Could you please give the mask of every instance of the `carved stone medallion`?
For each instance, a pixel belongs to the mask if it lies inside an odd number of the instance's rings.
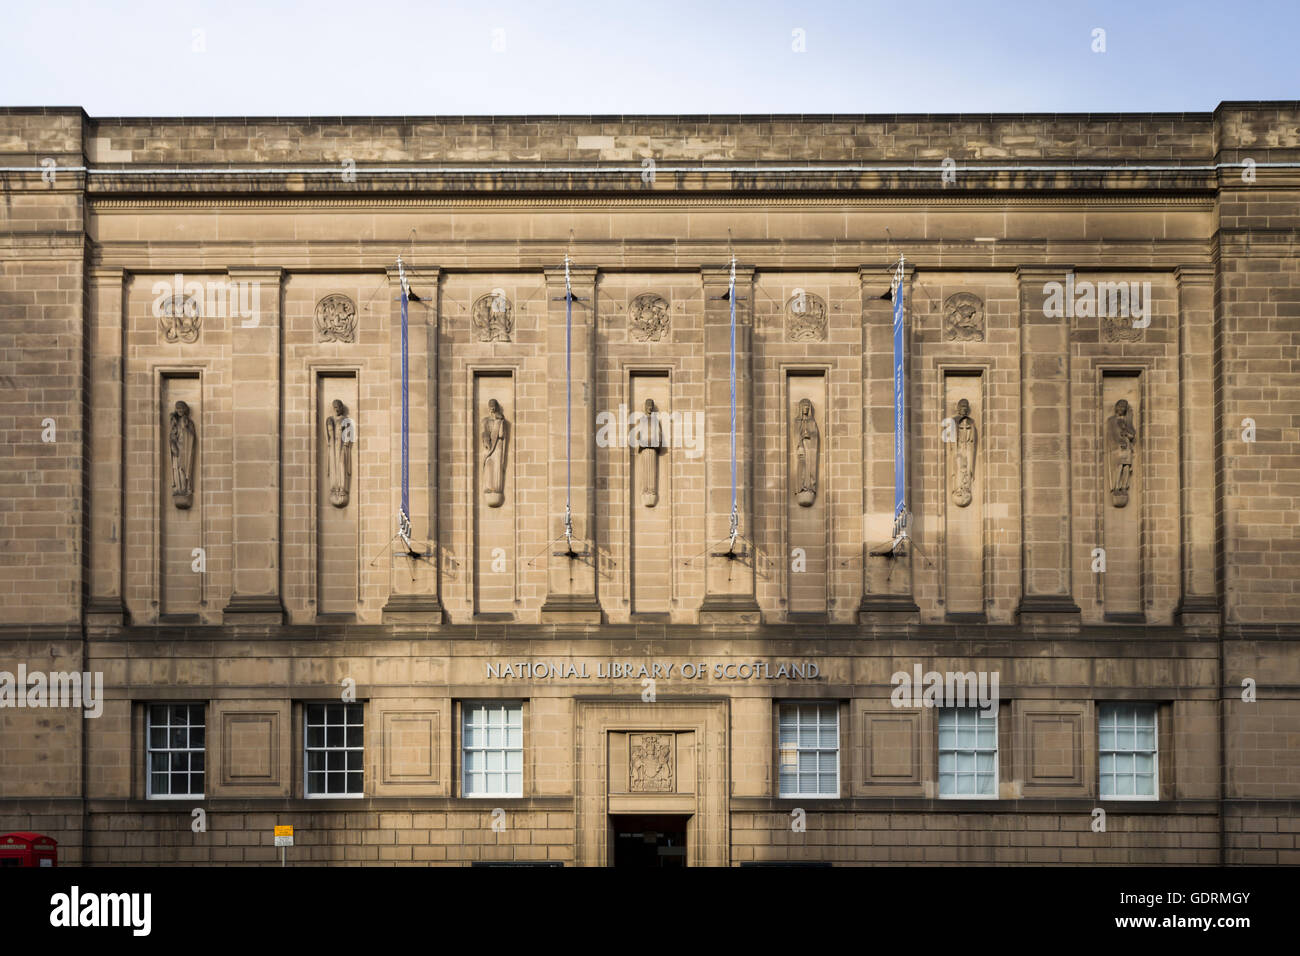
[[[797,290],[786,304],[786,336],[789,341],[825,341],[827,333],[827,309],[825,301],[815,294]]]
[[[670,303],[663,297],[655,293],[645,293],[634,298],[629,306],[628,313],[629,328],[631,336],[634,340],[642,342],[659,342],[670,326]]]
[[[944,304],[944,331],[946,340],[965,341],[984,341],[984,303],[979,297],[971,293],[959,292],[948,297]]]
[[[476,335],[479,340],[485,342],[499,341],[510,342],[513,326],[512,304],[507,296],[500,290],[495,290],[475,300],[471,310],[471,317]]]
[[[676,792],[674,734],[659,734],[631,734],[629,739],[630,755],[630,792]]]
[[[1132,342],[1142,340],[1142,329],[1134,327],[1132,318],[1110,316],[1103,316],[1101,319],[1103,336],[1106,342]]]
[[[317,328],[321,341],[354,342],[356,337],[357,320],[355,303],[348,296],[340,294],[331,294],[322,298],[317,304],[315,313]]]
[[[196,341],[201,330],[202,318],[200,303],[195,297],[175,295],[163,302],[160,314],[160,323],[166,342],[179,342],[192,343]]]

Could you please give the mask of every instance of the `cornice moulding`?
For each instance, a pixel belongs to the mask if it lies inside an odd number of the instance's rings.
[[[1208,211],[1214,209],[1215,197],[1207,193],[1151,193],[1038,195],[1027,193],[1002,195],[937,194],[932,196],[863,195],[833,196],[768,195],[752,196],[737,195],[563,196],[355,197],[256,198],[215,196],[192,198],[120,198],[92,197],[87,201],[91,213],[112,210],[250,209],[280,208],[307,211],[314,209],[361,209],[531,208],[668,207],[771,206],[776,207],[969,206],[1101,206],[1109,208],[1164,206],[1192,206]]]

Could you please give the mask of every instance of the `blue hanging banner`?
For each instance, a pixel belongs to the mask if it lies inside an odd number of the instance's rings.
[[[738,532],[737,473],[736,444],[737,412],[736,359],[736,290],[735,286],[736,260],[733,254],[731,261],[728,298],[730,307],[730,399],[731,421],[730,447],[731,459],[731,506],[729,535],[733,549]]]
[[[409,387],[408,364],[408,287],[402,262],[399,255],[398,262],[401,291],[400,299],[401,307],[401,443],[401,510],[399,516],[399,532],[408,546],[411,533],[409,499]]]
[[[565,272],[566,330],[566,489],[564,531],[568,548],[571,553],[573,534],[571,504],[571,456],[572,422],[571,388],[572,370],[572,297],[570,267],[570,257],[566,255],[564,261]]]
[[[905,385],[904,289],[902,264],[901,259],[893,299],[894,394],[895,439],[894,444],[895,480],[894,536],[905,532],[906,497]]]

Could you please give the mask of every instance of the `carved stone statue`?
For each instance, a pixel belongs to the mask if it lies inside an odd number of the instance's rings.
[[[502,407],[496,399],[489,399],[488,406],[490,414],[482,420],[481,438],[484,452],[482,480],[485,500],[489,507],[500,507],[504,501],[504,490],[508,423],[505,419]]]
[[[174,411],[170,414],[169,446],[171,466],[171,493],[175,507],[184,510],[192,507],[194,494],[194,468],[197,443],[195,426],[191,418],[188,404],[177,400]]]
[[[969,506],[973,498],[972,490],[978,439],[976,426],[970,414],[970,402],[966,399],[958,400],[956,413],[953,419],[954,431],[951,472],[952,496],[954,503],[961,508]]]
[[[339,508],[346,507],[349,502],[350,479],[352,468],[352,450],[355,443],[355,424],[347,415],[347,407],[338,399],[332,402],[333,414],[327,417],[325,422],[326,446],[326,476],[329,487],[329,499],[332,505]]]
[[[656,507],[658,500],[659,476],[659,467],[658,458],[665,448],[664,437],[661,430],[660,417],[653,399],[645,399],[644,414],[638,424],[633,436],[632,444],[637,450],[637,461],[639,472],[642,505],[648,508]]]
[[[820,438],[818,426],[815,420],[813,403],[805,397],[797,403],[797,414],[794,427],[794,445],[796,468],[797,501],[800,506],[809,507],[815,502],[818,481]]]
[[[1113,505],[1119,509],[1128,505],[1136,441],[1136,431],[1131,421],[1131,408],[1126,400],[1121,399],[1114,405],[1114,413],[1107,421],[1105,434],[1108,478]]]

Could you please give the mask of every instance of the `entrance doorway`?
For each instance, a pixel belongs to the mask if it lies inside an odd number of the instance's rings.
[[[617,867],[641,868],[682,867],[686,866],[686,853],[687,815],[612,815],[610,819],[612,831],[613,865]]]

